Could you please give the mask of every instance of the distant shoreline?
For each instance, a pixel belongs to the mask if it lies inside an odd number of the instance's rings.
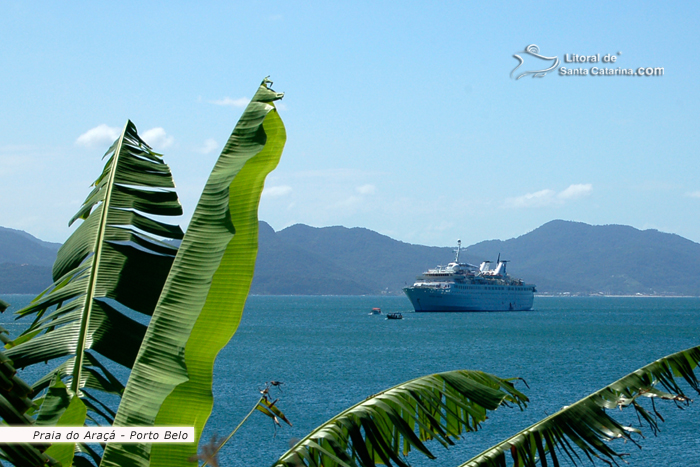
[[[588,298],[592,297],[613,298],[700,298],[700,297],[691,295],[671,295],[663,294],[665,295],[642,294],[618,295],[610,294],[535,294],[535,297],[540,298]]]
[[[600,294],[535,294],[535,298],[589,298],[593,297],[608,298],[700,298],[699,296],[687,295],[642,295],[638,294],[628,295]],[[407,298],[402,295],[377,294],[365,295],[349,295],[341,294],[337,295],[331,294],[315,294],[311,295],[307,294],[249,294],[249,297],[400,297]],[[0,293],[0,296],[8,297],[17,296],[35,296],[39,294],[31,293]]]

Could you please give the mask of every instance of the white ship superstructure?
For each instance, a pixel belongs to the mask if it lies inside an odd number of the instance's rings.
[[[436,269],[431,269],[418,276],[414,285],[403,289],[417,312],[482,311],[523,311],[532,309],[535,289],[535,284],[526,284],[522,280],[510,277],[506,271],[507,261],[498,259],[494,269],[490,268],[491,263],[487,261],[481,263],[479,267],[471,264],[459,262],[462,241],[458,241],[455,260],[444,267],[439,265]]]

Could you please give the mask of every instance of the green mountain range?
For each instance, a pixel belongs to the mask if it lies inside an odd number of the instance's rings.
[[[510,260],[509,273],[537,284],[539,292],[558,293],[609,294],[622,295],[632,294],[685,295],[700,296],[700,244],[674,234],[663,233],[656,230],[639,230],[629,226],[617,225],[594,226],[582,223],[557,220],[552,221],[525,235],[505,241],[494,240],[479,243],[468,248],[469,253],[483,257],[491,257],[500,252],[502,258]]]
[[[545,294],[680,295],[700,296],[700,245],[677,235],[619,225],[592,226],[583,223],[555,220],[519,237],[503,241],[497,240],[484,241],[463,250],[460,260],[478,265],[483,260],[509,259],[508,270],[510,274],[537,285],[538,291]],[[415,245],[398,241],[364,228],[329,227],[317,228],[299,224],[276,232],[267,223],[261,222],[258,259],[251,293],[282,295],[354,295],[401,294],[402,287],[413,282],[416,275],[439,264],[445,265],[454,259],[453,248]],[[22,231],[0,228],[0,293],[37,293],[50,283],[50,266],[60,245],[41,241]]]
[[[55,260],[57,252],[61,244],[42,241],[23,231],[0,227],[0,293],[38,293],[51,283],[51,268]]]

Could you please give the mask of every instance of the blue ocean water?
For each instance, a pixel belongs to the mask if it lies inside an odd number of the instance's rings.
[[[220,466],[271,465],[288,447],[290,439],[300,437],[344,409],[385,388],[425,374],[456,369],[477,369],[505,377],[523,377],[531,388],[518,385],[532,400],[524,412],[516,408],[497,409],[478,433],[470,433],[447,451],[435,442],[429,446],[438,459],[430,462],[419,455],[408,456],[412,465],[456,466],[497,442],[652,361],[679,350],[700,344],[700,298],[637,298],[603,297],[537,298],[532,312],[470,313],[413,313],[406,297],[329,297],[251,296],[248,301],[240,328],[228,346],[221,352],[215,366],[215,406],[203,437],[226,436],[251,409],[266,381],[282,381],[281,390],[273,390],[273,396],[294,425],[275,429],[272,420],[257,412],[221,452]],[[694,465],[700,463],[700,403],[680,411],[672,404],[656,404],[666,421],[661,426],[661,433],[655,438],[648,427],[642,427],[641,450],[631,444],[614,443],[613,449],[630,453],[629,464],[635,466],[670,465]],[[376,305],[386,312],[403,311],[404,319],[396,322],[367,314]],[[19,306],[31,296],[1,296],[5,300]],[[632,413],[621,412],[622,420],[639,425]],[[14,335],[22,325],[10,324],[9,331]],[[8,323],[7,311],[1,321]]]

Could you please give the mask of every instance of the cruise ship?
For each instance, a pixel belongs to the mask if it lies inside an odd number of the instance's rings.
[[[506,269],[508,261],[498,259],[493,270],[489,261],[482,262],[480,266],[459,262],[462,241],[458,241],[455,260],[445,267],[439,266],[435,269],[431,269],[418,276],[414,285],[403,289],[413,306],[416,312],[458,312],[481,311],[526,311],[532,308],[536,288],[534,284],[528,284],[507,274]]]

